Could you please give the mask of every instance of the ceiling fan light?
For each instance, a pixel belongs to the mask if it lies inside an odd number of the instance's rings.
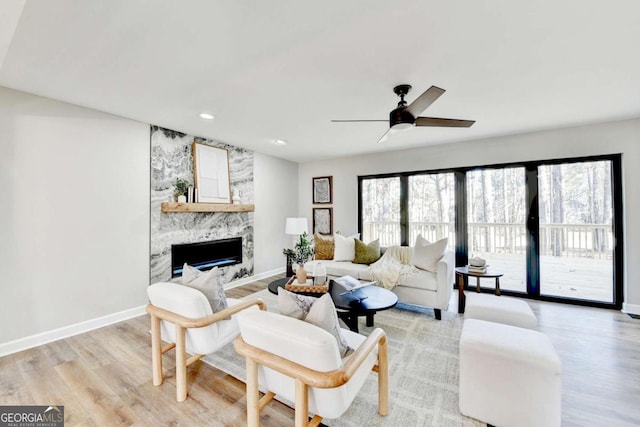
[[[412,114],[407,111],[405,107],[399,107],[390,112],[389,119],[390,128],[396,131],[401,131],[406,130],[412,128],[415,124],[415,118]]]
[[[391,130],[392,129],[395,131],[402,131],[407,130],[414,127],[414,123],[399,122],[401,123],[396,123],[391,126]]]

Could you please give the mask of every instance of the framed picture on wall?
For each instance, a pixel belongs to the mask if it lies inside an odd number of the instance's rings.
[[[316,177],[312,178],[313,204],[332,204],[332,176],[326,176],[324,177]]]
[[[332,213],[332,208],[313,208],[313,232],[318,234],[329,235],[333,234]]]
[[[195,185],[198,191],[198,201],[205,203],[231,203],[228,151],[225,149],[194,142],[192,146],[193,150],[193,165],[195,181]]]

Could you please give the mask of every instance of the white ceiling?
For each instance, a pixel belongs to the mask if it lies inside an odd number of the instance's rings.
[[[106,1],[58,0],[54,1],[4,0],[0,4],[0,81],[1,85],[236,145],[298,162],[368,152],[392,150],[640,116],[640,2],[636,0],[574,0],[550,1],[478,0],[420,1],[343,0],[311,1],[114,0]],[[423,115],[477,120],[470,129],[416,128],[394,135],[384,144],[375,143],[388,127],[385,123],[331,123],[330,119],[386,119],[398,101],[391,88],[400,83],[413,84],[409,102],[432,84],[448,90]],[[197,116],[202,110],[216,115],[215,121],[205,121]],[[289,141],[285,148],[269,144],[275,137]]]

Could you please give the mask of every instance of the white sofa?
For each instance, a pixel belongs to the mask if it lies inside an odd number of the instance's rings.
[[[419,269],[417,273],[406,277],[396,286],[392,290],[398,297],[399,302],[409,304],[430,307],[434,309],[436,319],[441,320],[441,310],[447,310],[453,286],[454,276],[455,259],[453,251],[446,251],[437,264],[437,273]],[[357,264],[346,261],[320,260],[322,261],[311,261],[305,264],[305,268],[308,272],[312,273],[314,263],[321,262],[326,268],[328,276],[338,277],[348,275],[361,280],[368,281],[375,280],[371,275],[369,265],[363,264]]]

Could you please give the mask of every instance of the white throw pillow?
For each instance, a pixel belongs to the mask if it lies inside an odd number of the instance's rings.
[[[446,249],[448,241],[448,238],[441,239],[432,244],[430,243],[419,235],[416,240],[413,256],[413,260],[412,262],[415,267],[435,273],[437,272],[437,263],[442,257]]]
[[[201,271],[185,263],[183,267],[182,284],[198,290],[204,294],[208,300],[214,313],[222,310],[228,307],[228,305],[224,291],[224,287],[219,269],[216,267],[208,271]]]
[[[340,234],[336,233],[334,236],[334,261],[346,261],[353,262],[355,255],[355,239],[359,237],[359,233],[357,234],[345,237]]]
[[[307,322],[325,330],[335,337],[341,357],[345,357],[353,351],[349,346],[342,334],[335,306],[329,293],[325,293],[321,298],[300,295],[290,292],[282,288],[278,288],[278,301],[280,313]]]

